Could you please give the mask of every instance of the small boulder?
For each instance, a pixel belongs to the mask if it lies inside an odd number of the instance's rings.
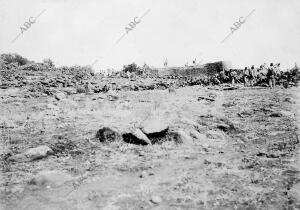
[[[168,132],[168,140],[173,141],[177,143],[182,143],[189,144],[193,142],[193,141],[192,137],[187,134],[187,133],[182,130],[176,130],[178,131],[174,131]]]
[[[148,137],[139,129],[137,127],[135,130],[134,128],[131,132],[123,134],[123,138],[125,142],[129,143],[145,145],[152,144]]]
[[[104,94],[100,93],[98,94],[97,94],[96,98],[101,99],[106,99],[108,97]]]
[[[283,115],[281,116],[283,116],[291,118],[294,118],[295,116],[295,114],[291,112],[282,110],[282,111],[279,112]]]
[[[283,116],[281,112],[274,112],[269,115],[271,117],[282,117]]]
[[[206,136],[204,134],[200,134],[199,132],[194,129],[189,131],[191,132],[190,133],[191,137],[197,140],[201,140],[206,139]]]
[[[141,178],[146,178],[148,175],[149,174],[145,171],[144,171],[138,176]]]
[[[160,196],[156,196],[155,195],[151,196],[151,197],[150,201],[155,204],[158,204],[162,202],[162,198]]]
[[[154,119],[147,120],[142,124],[141,129],[148,137],[151,136],[159,136],[166,133],[167,132],[169,127],[167,123],[164,121],[158,118],[154,118]]]
[[[116,92],[112,90],[110,90],[106,93],[108,100],[113,101],[115,101],[119,98]]]
[[[97,137],[100,141],[101,142],[107,142],[107,143],[109,142],[120,141],[122,140],[122,136],[115,130],[107,127],[102,127],[104,128],[99,129],[97,133],[96,134],[96,139]]]
[[[8,160],[16,162],[27,162],[32,161],[46,157],[49,155],[54,154],[52,149],[47,146],[43,145],[41,146],[37,146],[39,147],[29,149],[24,152],[20,154],[15,155],[10,157]]]
[[[56,94],[55,95],[55,99],[59,100],[57,101],[64,99],[66,97],[64,93],[60,92]]]
[[[230,132],[235,131],[235,128],[233,124],[231,123],[218,123],[216,126],[217,128],[225,132]]]
[[[68,88],[64,88],[64,92],[68,95],[76,94],[77,92],[77,90],[76,89],[71,87],[66,87]]]
[[[58,187],[69,181],[72,181],[74,178],[69,174],[61,171],[57,171],[55,170],[53,171],[43,171],[38,173],[35,177],[30,180],[29,184],[34,185],[41,187],[43,186],[50,187]]]
[[[188,135],[185,131],[181,130],[179,130],[178,132],[177,130],[178,137],[180,140],[180,142],[187,143],[192,143],[193,141],[192,137]]]
[[[210,130],[206,132],[206,137],[210,139],[219,140],[224,140],[224,135],[221,133],[217,131],[211,130]]]
[[[285,97],[284,102],[287,102],[292,103],[292,99],[290,98],[286,98]]]
[[[53,104],[47,104],[47,109],[49,109],[58,110],[59,108],[59,107]]]

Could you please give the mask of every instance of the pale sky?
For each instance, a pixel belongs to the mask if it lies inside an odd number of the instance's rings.
[[[38,62],[46,58],[51,58],[56,66],[67,65],[90,65],[95,63],[93,67],[96,70],[110,68],[120,69],[124,65],[134,62],[141,66],[145,61],[149,66],[162,67],[164,60],[168,59],[169,66],[183,66],[187,61],[190,65],[193,59],[197,57],[197,61],[210,62],[221,60],[231,61],[234,67],[239,68],[251,65],[259,65],[263,63],[281,62],[283,69],[293,67],[296,61],[300,66],[300,0],[144,0],[0,0],[0,53],[17,53],[27,58]],[[15,42],[11,42],[21,31],[20,27],[31,17],[35,17],[44,10],[44,13]],[[243,25],[221,44],[221,41],[231,32],[230,27],[241,17],[245,17],[255,9]],[[125,28],[136,17],[140,17],[148,10],[150,10],[138,24],[116,44],[117,40],[125,33]]]

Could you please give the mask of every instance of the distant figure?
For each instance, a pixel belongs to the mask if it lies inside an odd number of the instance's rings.
[[[109,91],[109,87],[106,83],[103,88],[104,93],[105,92],[108,92]]]
[[[208,85],[220,85],[221,83],[217,77],[217,75],[214,75],[209,82],[210,84]]]
[[[237,79],[237,75],[236,71],[235,71],[232,69],[230,69],[229,73],[229,77],[231,81],[231,84],[234,85],[235,85],[236,79]]]
[[[89,93],[90,91],[89,82],[86,82],[85,86],[84,84],[85,93]]]
[[[255,71],[254,65],[252,65],[250,70],[249,71],[249,80],[250,86],[253,86],[256,82],[256,69]]]
[[[266,63],[265,63],[262,65],[261,66],[259,73],[260,73],[258,77],[259,77],[261,83],[262,82],[264,81],[267,80],[267,73],[268,69]]]
[[[280,63],[278,63],[274,66],[275,76],[275,82],[277,80],[279,83],[280,85],[281,80],[280,82],[282,75],[282,73],[280,69]]]
[[[144,61],[144,64],[142,68],[142,75],[145,75],[147,70],[148,70],[149,67],[148,66]]]
[[[277,63],[275,67],[275,73],[279,75],[280,73],[280,63]]]
[[[257,83],[260,83],[263,79],[263,65],[259,65],[261,66],[257,69],[257,78],[256,76]]]
[[[63,87],[68,87],[68,80],[66,78],[63,85]]]
[[[196,57],[193,61],[193,65],[196,65]]]
[[[175,88],[175,84],[173,82],[169,85],[168,90],[168,92],[171,93],[176,93]]]
[[[226,75],[224,70],[223,69],[220,73],[219,71],[219,80],[221,83],[225,83],[228,79],[228,77]]]
[[[274,63],[270,63],[270,67],[268,69],[267,75],[268,83],[270,88],[275,88],[275,74],[276,76],[275,70],[273,64]]]
[[[245,67],[244,71],[243,71],[244,85],[246,88],[248,85],[248,81],[250,74],[248,67]]]
[[[164,67],[166,68],[168,66],[168,62],[166,58],[164,62]]]

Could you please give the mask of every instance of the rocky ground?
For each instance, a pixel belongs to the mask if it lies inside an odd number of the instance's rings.
[[[299,129],[299,87],[286,89],[250,88],[226,88],[192,86],[179,88],[174,91],[163,90],[127,91],[109,91],[105,93],[58,94],[28,97],[28,89],[15,87],[0,90],[1,167],[0,180],[0,209],[191,209],[300,209],[300,180]]]

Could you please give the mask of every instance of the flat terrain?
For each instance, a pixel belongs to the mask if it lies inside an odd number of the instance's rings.
[[[25,90],[12,88],[0,91],[1,154],[0,195],[0,209],[105,209],[109,210],[136,209],[229,209],[300,209],[300,180],[299,125],[299,87],[294,87],[289,89],[247,88],[222,91],[211,87],[191,86],[177,89],[175,93],[162,90],[116,92],[117,97],[111,97],[107,94],[81,94],[69,95],[59,100],[53,97],[25,98]],[[151,118],[159,118],[163,123],[168,124],[170,131],[179,131],[182,135],[181,141],[166,137],[151,145],[137,145],[119,141],[109,143],[101,142],[95,137],[98,130],[104,126],[115,129],[122,133],[139,126]],[[33,161],[10,161],[9,157],[40,145],[50,146],[54,153],[44,158]],[[49,184],[32,184],[31,180],[40,172],[54,171],[55,176]]]

